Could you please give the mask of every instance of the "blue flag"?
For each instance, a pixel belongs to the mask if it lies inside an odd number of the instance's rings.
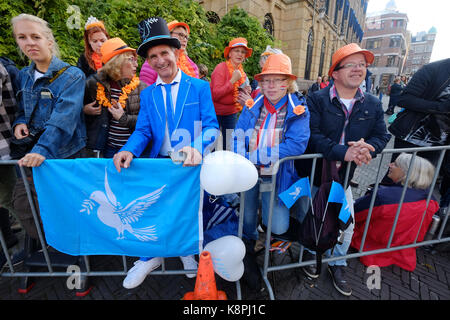
[[[279,198],[283,201],[287,208],[291,208],[294,203],[301,197],[306,196],[311,197],[309,179],[310,178],[306,177],[300,179],[289,187],[288,189],[283,192],[279,194]]]
[[[62,252],[72,255],[119,255],[153,257],[169,257],[184,256],[199,253],[203,239],[200,188],[200,167],[183,167],[174,163],[169,159],[134,159],[130,167],[118,173],[114,167],[112,159],[76,159],[72,160],[47,160],[39,167],[33,170],[35,185],[47,243]]]
[[[328,199],[328,202],[342,203],[342,206],[339,214],[339,218],[345,225],[349,219],[351,215],[351,213],[349,205],[346,198],[345,192],[341,184],[338,183],[334,181],[333,180]]]

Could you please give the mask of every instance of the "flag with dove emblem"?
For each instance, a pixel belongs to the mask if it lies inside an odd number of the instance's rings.
[[[288,189],[283,192],[279,194],[279,198],[283,201],[287,208],[291,208],[294,204],[299,198],[304,196],[311,197],[310,188],[309,178],[305,177],[300,179],[289,187]]]
[[[45,236],[47,243],[59,251],[72,255],[113,255],[170,257],[192,255],[200,252],[203,239],[202,224],[202,202],[200,188],[200,167],[183,167],[174,163],[169,159],[134,159],[130,168],[117,172],[111,159],[71,159],[69,160],[47,160],[39,167],[33,170],[34,179]]]
[[[342,203],[338,218],[339,220],[339,224],[344,231],[348,225],[353,221],[351,211],[353,207],[353,203],[348,203],[345,190],[340,183],[334,182],[333,180],[328,199],[328,202]]]

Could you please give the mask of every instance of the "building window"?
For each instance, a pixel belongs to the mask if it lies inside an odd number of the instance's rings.
[[[384,39],[380,39],[379,38],[375,39],[368,39],[366,45],[367,49],[376,49],[380,47],[381,47],[382,41]]]
[[[305,74],[304,78],[307,80],[310,80],[311,69],[313,53],[314,44],[314,40],[313,29],[311,28],[308,35],[308,40],[306,58],[305,70]]]
[[[220,18],[217,13],[216,13],[213,11],[208,11],[206,14],[206,16],[209,22],[212,23],[218,24],[220,22]]]
[[[264,24],[263,26],[266,31],[272,36],[274,36],[274,25],[273,18],[271,13],[267,13],[264,18]]]
[[[389,47],[394,48],[396,48],[401,47],[402,39],[400,36],[394,36],[390,38],[390,42]]]
[[[323,74],[323,70],[324,60],[325,55],[326,41],[325,36],[322,41],[321,48],[320,58],[319,67],[319,75],[321,75]]]
[[[386,66],[389,67],[395,66],[395,64],[396,56],[390,55],[392,56],[388,56],[387,61],[387,62]]]
[[[380,56],[376,56],[375,55],[374,60],[371,66],[373,67],[377,67],[377,64],[378,66]]]

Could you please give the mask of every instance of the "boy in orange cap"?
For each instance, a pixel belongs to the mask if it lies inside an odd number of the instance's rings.
[[[349,181],[352,177],[357,165],[367,164],[380,152],[384,149],[390,137],[386,129],[381,101],[371,94],[365,93],[360,89],[360,85],[365,79],[367,71],[367,66],[373,62],[374,56],[370,51],[361,49],[356,43],[351,43],[335,51],[332,57],[332,64],[327,75],[333,78],[333,84],[308,96],[307,102],[311,115],[310,127],[311,133],[307,153],[322,153],[328,161],[341,164],[345,161],[351,162]],[[332,277],[335,288],[342,294],[347,296],[351,295],[351,289],[346,281],[345,270],[346,260],[328,262],[328,269]],[[353,232],[353,223],[345,231],[342,245],[335,245],[332,256],[336,257],[345,255],[350,244]],[[309,176],[311,165],[308,160],[303,160],[296,163],[297,170],[302,177]],[[313,197],[320,185],[320,181],[322,164],[317,163],[312,192]],[[304,267],[304,273],[313,278],[318,278],[312,267]],[[337,170],[343,183],[347,165],[341,165]],[[304,261],[314,259],[309,252],[305,251]],[[309,203],[305,203],[304,209],[306,214]],[[331,256],[330,250],[326,252],[326,256]]]

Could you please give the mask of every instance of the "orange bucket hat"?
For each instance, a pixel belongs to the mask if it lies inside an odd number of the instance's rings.
[[[243,47],[245,48],[247,52],[246,54],[246,58],[250,57],[252,54],[252,48],[249,48],[247,45],[247,40],[244,38],[235,38],[231,40],[228,45],[224,50],[224,56],[227,60],[228,58],[228,56],[231,49],[238,47]]]
[[[291,60],[287,55],[280,53],[278,54],[273,54],[269,55],[263,67],[262,72],[253,77],[258,81],[260,81],[261,77],[265,75],[285,75],[289,77],[294,80],[298,78],[292,72]]]
[[[188,35],[190,33],[190,29],[188,25],[187,24],[183,22],[179,22],[176,20],[175,20],[168,23],[167,22],[167,26],[169,30],[170,31],[171,31],[177,27],[184,27],[187,31]]]
[[[339,49],[333,54],[332,59],[332,65],[330,68],[328,73],[329,77],[332,77],[332,74],[339,63],[344,59],[349,56],[357,53],[361,53],[364,54],[367,63],[370,64],[374,61],[374,57],[373,53],[367,50],[361,49],[358,44],[354,43],[350,43],[350,44],[344,46]]]
[[[113,38],[104,42],[100,49],[102,56],[102,63],[105,64],[112,58],[115,56],[124,52],[136,52],[136,50],[128,46],[124,41],[119,38]]]

